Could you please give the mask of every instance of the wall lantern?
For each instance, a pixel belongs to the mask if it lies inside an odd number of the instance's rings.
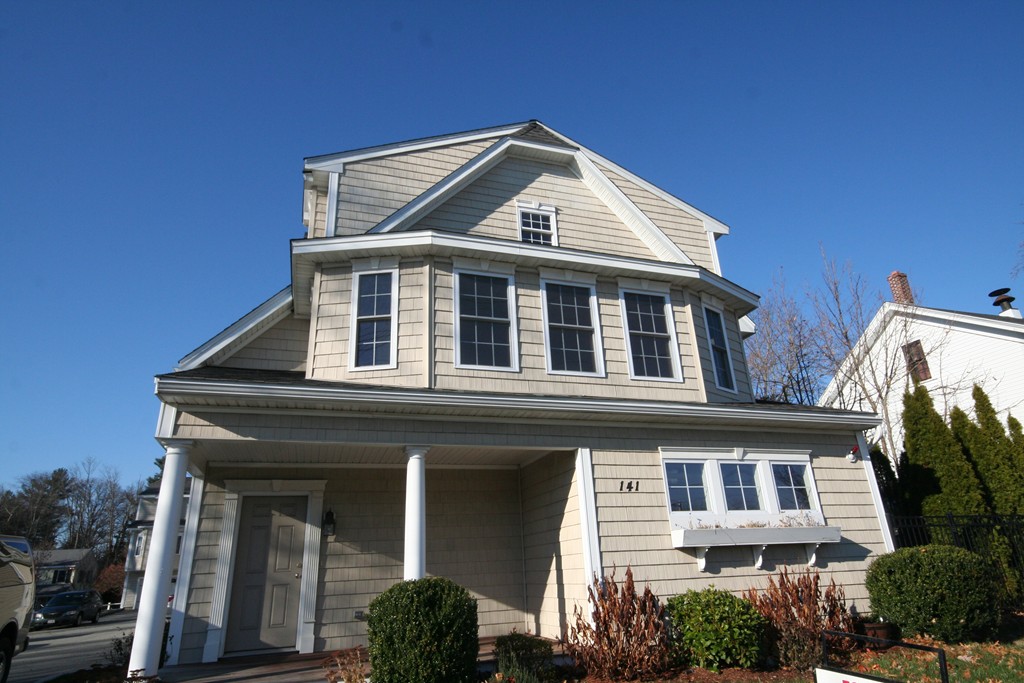
[[[332,510],[330,508],[324,515],[322,523],[322,531],[325,536],[334,536],[336,531],[336,526],[335,517]]]

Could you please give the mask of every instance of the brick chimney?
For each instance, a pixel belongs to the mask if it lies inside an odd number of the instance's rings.
[[[893,271],[888,277],[888,282],[892,292],[894,302],[898,304],[914,305],[914,298],[909,283],[908,276],[904,273],[897,271]]]

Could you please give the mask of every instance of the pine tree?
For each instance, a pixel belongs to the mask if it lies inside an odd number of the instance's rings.
[[[963,455],[971,466],[979,482],[984,499],[990,510],[996,511],[993,492],[989,485],[992,477],[982,475],[982,471],[991,474],[995,465],[989,454],[991,450],[985,442],[984,436],[978,425],[974,423],[962,409],[957,406],[950,411],[950,427],[954,437],[960,445]]]
[[[877,444],[872,446],[870,453],[871,462],[885,510],[888,514],[904,514],[905,503],[902,499],[902,491],[899,486],[899,480],[889,459]]]
[[[1016,466],[1018,472],[1024,472],[1024,428],[1020,422],[1010,414],[1007,420],[1009,435],[1012,444]]]
[[[1007,434],[988,396],[979,386],[975,385],[972,394],[975,404],[976,425],[972,424],[963,434],[956,434],[965,448],[985,489],[990,497],[989,501],[993,512],[1002,515],[1012,515],[1024,512],[1024,488],[1019,483],[1024,477],[1024,472],[1019,469],[1013,443]],[[957,433],[956,424],[953,432]]]
[[[909,497],[915,507],[919,503],[921,513],[925,515],[963,514],[984,514],[989,512],[980,483],[952,432],[935,409],[931,397],[922,385],[917,385],[912,393],[905,394],[903,419],[908,463],[905,486]]]

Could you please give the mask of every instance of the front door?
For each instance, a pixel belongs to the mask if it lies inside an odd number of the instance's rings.
[[[307,498],[303,496],[246,496],[242,500],[238,543],[225,642],[225,654],[270,649],[295,648],[296,642]]]

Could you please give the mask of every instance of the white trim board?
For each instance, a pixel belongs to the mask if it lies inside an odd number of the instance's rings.
[[[266,329],[281,321],[292,311],[292,290],[290,284],[224,330],[203,344],[180,360],[175,370],[186,370],[193,369],[227,356]]]

